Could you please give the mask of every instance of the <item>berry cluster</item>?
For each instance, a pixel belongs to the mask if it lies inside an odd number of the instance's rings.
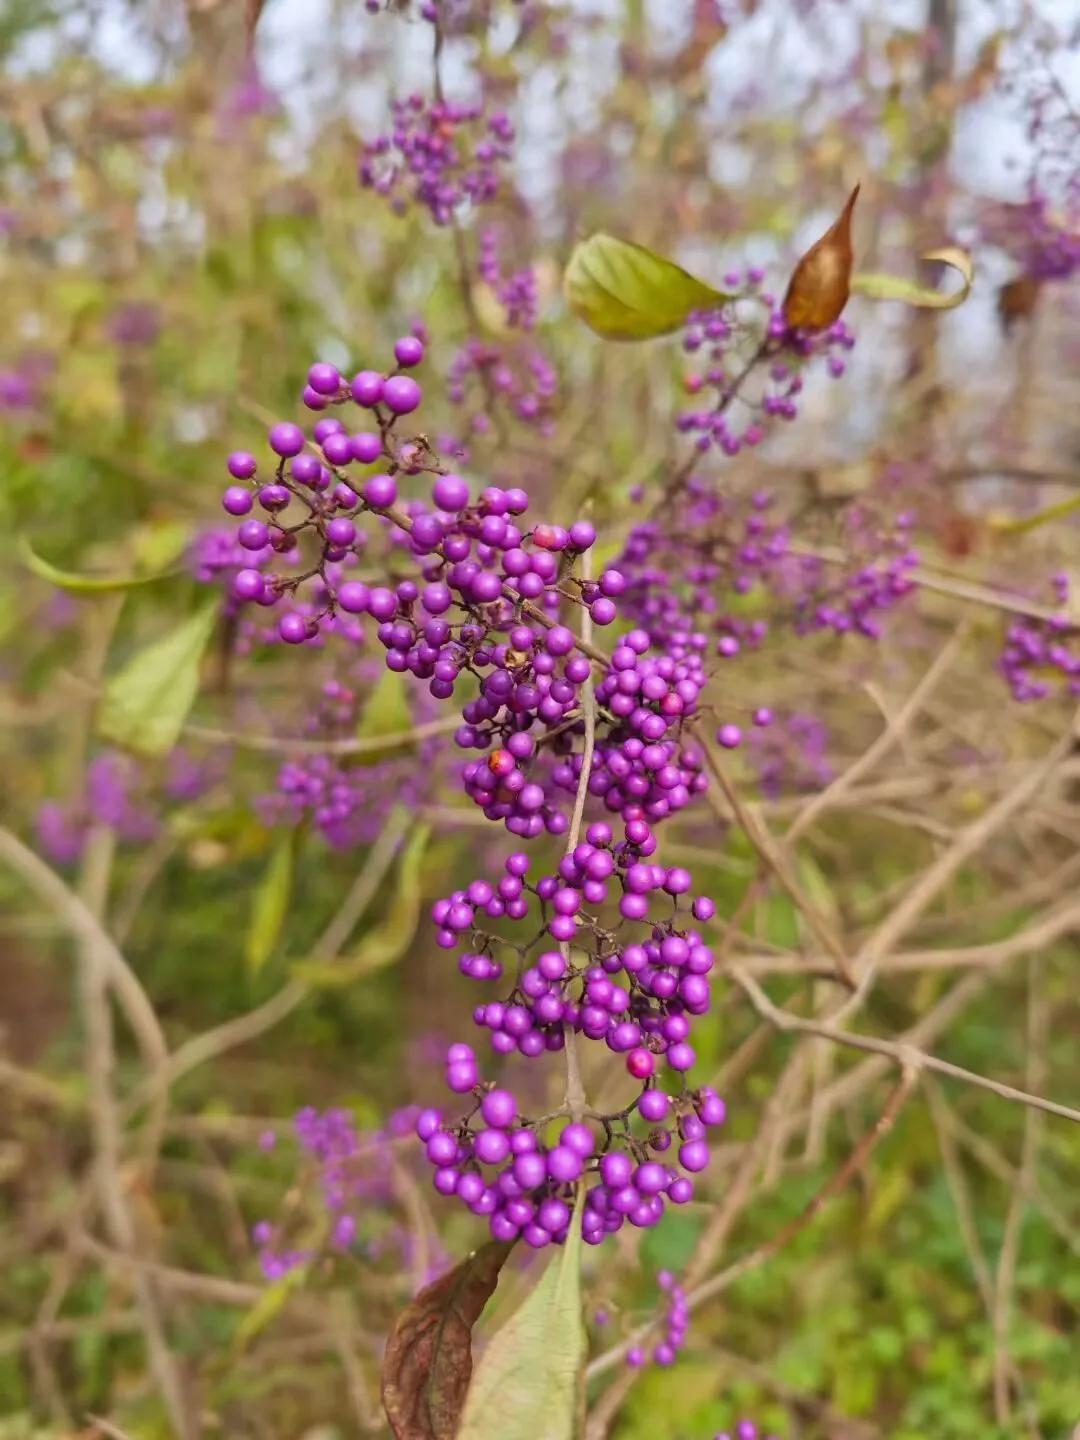
[[[558,375],[548,358],[536,345],[509,346],[470,338],[458,351],[449,369],[447,396],[455,406],[472,406],[468,426],[475,434],[487,434],[493,423],[492,407],[507,408],[514,417],[533,427],[545,438],[553,432],[553,412],[558,392]]]
[[[481,230],[479,237],[478,273],[491,288],[504,311],[505,323],[512,329],[532,330],[536,325],[539,303],[538,284],[535,270],[530,266],[508,274],[504,273],[499,254],[499,239],[495,229],[489,226]]]
[[[486,116],[481,104],[465,105],[443,100],[429,102],[416,92],[405,99],[392,101],[392,129],[364,146],[359,167],[360,184],[389,199],[396,213],[404,213],[411,201],[427,208],[437,226],[449,225],[463,204],[481,205],[491,202],[499,192],[502,169],[511,157],[515,130],[508,116],[500,110]]]
[[[722,1431],[715,1434],[712,1440],[777,1440],[776,1435],[764,1435],[756,1423],[748,1419],[741,1419],[736,1424],[733,1431]]]
[[[505,999],[479,1004],[473,1022],[489,1032],[493,1051],[532,1058],[564,1049],[569,1030],[625,1056],[626,1071],[643,1089],[621,1112],[589,1116],[602,1127],[602,1139],[579,1121],[571,1121],[549,1152],[535,1133],[543,1124],[522,1120],[512,1136],[493,1139],[469,1129],[475,1108],[453,1128],[441,1123],[437,1112],[425,1112],[418,1123],[440,1194],[456,1194],[476,1213],[489,1215],[496,1239],[522,1234],[534,1246],[563,1240],[565,1224],[547,1225],[566,1210],[566,1188],[590,1172],[600,1181],[587,1191],[582,1223],[584,1239],[595,1244],[625,1222],[648,1227],[662,1219],[666,1199],[679,1205],[693,1197],[692,1175],[708,1166],[707,1127],[723,1124],[727,1107],[711,1088],[687,1089],[683,1078],[695,1062],[690,1036],[692,1018],[708,1010],[713,956],[690,921],[707,921],[716,912],[712,900],[700,895],[680,910],[693,885],[688,871],[647,863],[657,844],[644,819],[631,818],[618,844],[605,821],[589,825],[586,839],[564,855],[557,872],[529,881],[530,857],[518,851],[506,858],[504,876],[494,885],[482,879],[436,903],[432,914],[444,949],[467,943],[458,963],[462,974],[479,981],[498,980],[504,973],[503,955],[514,956],[517,977]],[[472,1048],[455,1044],[447,1055],[447,1084],[456,1093],[472,1093],[487,1127],[503,1131],[519,1117],[516,1101],[505,1091],[484,1092]],[[518,945],[481,927],[480,919],[526,921],[536,901],[530,941]],[[679,1079],[682,1089],[674,1096],[656,1086],[654,1077],[660,1056]],[[613,883],[619,887],[617,932],[606,927],[600,909],[610,898]],[[505,1170],[486,1180],[478,1166],[505,1163]],[[677,1166],[656,1160],[678,1142]],[[542,1213],[536,1208],[553,1199],[561,1204]],[[634,1136],[631,1122],[646,1127],[647,1134]]]
[[[795,711],[781,722],[758,727],[751,733],[749,751],[751,761],[757,770],[762,791],[767,798],[776,799],[785,793],[813,792],[827,786],[835,776],[828,759],[829,735],[826,726],[817,716]]]
[[[462,771],[465,791],[488,815],[522,837],[565,832],[562,796],[576,792],[582,765],[580,692],[593,667],[572,630],[557,621],[562,604],[579,604],[598,628],[611,625],[626,580],[613,568],[593,580],[574,575],[575,562],[596,540],[592,524],[523,526],[530,499],[522,489],[487,487],[475,501],[464,478],[444,470],[425,436],[400,438],[397,426],[421,404],[421,387],[405,370],[421,362],[425,348],[417,336],[406,336],[394,346],[398,369],[389,374],[362,370],[348,384],[330,364],[312,365],[306,389],[323,404],[360,406],[378,427],[349,434],[341,420],[327,416],[315,422],[310,443],[300,427],[285,421],[270,428],[268,439],[278,459],[271,483],[260,483],[255,456],[234,451],[227,464],[234,482],[222,497],[225,510],[240,521],[234,543],[205,540],[198,573],[206,578],[227,570],[234,602],[279,610],[275,632],[287,644],[315,644],[337,630],[361,641],[360,616],[371,617],[389,669],[422,679],[434,700],[449,700],[466,672],[480,689],[464,706],[456,744],[485,754]],[[661,654],[650,654],[649,633],[636,628],[615,649],[596,687],[602,717],[589,789],[613,813],[654,822],[680,809],[705,786],[700,754],[679,739],[682,721],[692,716],[707,678],[700,655],[677,634]],[[370,586],[353,575],[369,539],[356,520],[365,512],[376,515],[391,556],[402,551],[420,568],[420,580],[402,579],[394,587]],[[430,474],[431,502],[399,501],[399,476]],[[309,551],[300,571],[287,576],[267,569],[272,558],[302,558]],[[358,479],[352,470],[379,460],[386,471]],[[320,774],[316,804],[340,777]],[[241,550],[256,563],[235,570]],[[294,506],[302,513],[294,524],[285,523]],[[253,518],[256,504],[267,518]]]
[[[490,1031],[494,1051],[535,1056],[562,1048],[565,1026],[626,1056],[627,1071],[640,1082],[651,1079],[660,1055],[677,1074],[691,1069],[695,1057],[688,1040],[691,1019],[708,1011],[713,955],[692,923],[711,920],[716,908],[706,895],[689,900],[692,878],[685,869],[648,863],[657,841],[645,821],[636,817],[625,822],[624,839],[616,845],[607,822],[590,824],[586,838],[561,860],[557,872],[529,882],[530,856],[518,851],[507,857],[504,876],[494,885],[482,879],[436,903],[433,912],[439,946],[451,948],[468,941],[458,965],[463,974],[480,981],[500,979],[505,968],[499,956],[510,951],[518,960],[517,979],[506,999],[476,1007],[474,1023]],[[481,928],[480,918],[526,921],[534,899],[540,923],[539,935],[524,946]],[[607,929],[600,911],[618,885],[618,931]],[[530,959],[530,952],[552,942],[581,952],[576,961],[566,949],[546,948]]]
[[[594,1176],[597,1182],[586,1191],[581,1237],[594,1246],[628,1222],[645,1229],[658,1223],[665,1212],[665,1200],[681,1205],[693,1197],[693,1182],[676,1167],[651,1159],[650,1152],[661,1153],[671,1146],[672,1130],[654,1127],[645,1138],[633,1136],[628,1118],[634,1106],[616,1116],[596,1116],[604,1138],[598,1140],[594,1126],[574,1120],[556,1125],[557,1117],[533,1122],[522,1117],[516,1097],[509,1090],[480,1084],[474,1052],[465,1044],[452,1045],[446,1055],[446,1083],[454,1093],[472,1095],[473,1107],[458,1123],[447,1123],[437,1109],[424,1109],[416,1118],[416,1132],[434,1169],[433,1185],[441,1195],[457,1197],[474,1215],[487,1217],[492,1237],[507,1242],[521,1237],[534,1249],[565,1242],[571,1220],[576,1186]],[[673,1098],[651,1089],[653,1116],[676,1111],[676,1128],[683,1141],[678,1158],[685,1171],[703,1170],[709,1158],[703,1138],[707,1124],[722,1124],[725,1107],[713,1091],[705,1089]]]
[[[675,418],[678,431],[695,437],[696,449],[703,453],[717,447],[726,455],[735,456],[746,446],[755,446],[765,438],[764,421],[773,418],[795,420],[803,384],[801,372],[812,358],[825,358],[829,376],[840,379],[846,369],[843,353],[854,347],[855,339],[842,320],[816,334],[790,328],[774,296],[760,289],[765,272],[755,267],[744,272],[731,272],[723,278],[733,297],[718,308],[690,315],[682,343],[685,353],[702,357],[707,368],[686,373],[683,386],[691,396],[712,395],[710,407],[684,410]],[[765,390],[753,401],[742,392],[749,373],[768,360]],[[733,421],[732,410],[736,398],[751,417],[745,423]]]
[[[657,1278],[660,1289],[669,1297],[664,1320],[664,1338],[653,1348],[652,1361],[660,1367],[673,1365],[685,1341],[689,1321],[689,1311],[684,1290],[679,1286],[671,1272],[662,1269]],[[642,1346],[632,1346],[626,1353],[626,1364],[632,1368],[639,1368],[646,1363],[646,1352]]]
[[[1075,223],[1076,215],[1055,217],[1046,195],[1035,193],[1022,204],[1002,206],[990,216],[984,228],[985,237],[1007,249],[1020,266],[1023,275],[1038,282],[1069,279],[1080,266],[1080,232]]]
[[[43,850],[57,864],[72,864],[79,860],[93,825],[108,826],[123,843],[144,844],[158,833],[160,823],[152,802],[161,798],[177,801],[190,801],[202,794],[215,777],[212,770],[179,748],[166,758],[164,774],[153,784],[132,758],[109,750],[94,757],[87,766],[81,793],[71,801],[47,801],[40,806],[37,817],[38,838]]]
[[[320,1112],[312,1107],[304,1107],[294,1118],[295,1135],[305,1162],[316,1174],[323,1213],[322,1236],[318,1243],[295,1244],[289,1238],[292,1216],[258,1221],[251,1230],[265,1277],[274,1281],[299,1266],[312,1263],[325,1251],[341,1254],[359,1251],[369,1260],[377,1260],[384,1251],[393,1248],[406,1263],[411,1242],[407,1227],[385,1220],[397,1197],[397,1164],[393,1152],[416,1125],[417,1107],[411,1106],[394,1112],[381,1130],[361,1135],[350,1112],[341,1108]],[[263,1150],[275,1149],[277,1136],[268,1130],[260,1141]]]
[[[1055,604],[1063,610],[1060,615],[1048,618],[1017,616],[1009,623],[998,667],[1009,686],[1014,699],[1024,702],[1047,698],[1053,692],[1055,680],[1066,695],[1080,697],[1080,655],[1075,644],[1077,625],[1067,612],[1070,595],[1069,578],[1063,571],[1051,576]]]

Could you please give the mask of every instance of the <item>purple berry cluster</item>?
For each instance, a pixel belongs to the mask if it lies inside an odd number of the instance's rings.
[[[507,409],[512,416],[530,426],[545,438],[553,434],[553,415],[558,393],[558,374],[548,358],[537,345],[511,346],[470,338],[460,348],[449,367],[447,395],[453,405],[469,409],[468,427],[473,433],[482,435],[489,432],[494,422],[493,408]]]
[[[202,794],[215,778],[214,770],[179,748],[166,757],[163,774],[151,777],[132,757],[109,751],[96,755],[87,766],[81,792],[76,798],[65,801],[48,800],[40,806],[37,817],[38,838],[43,850],[57,864],[73,864],[80,859],[92,826],[108,826],[122,843],[143,844],[155,837],[161,826],[155,807],[160,800],[192,801]]]
[[[489,204],[499,193],[502,170],[513,154],[514,126],[504,111],[487,114],[481,104],[465,105],[444,100],[430,101],[416,93],[392,102],[392,128],[364,146],[359,167],[360,184],[389,199],[394,210],[401,215],[412,202],[427,208],[437,226],[449,225],[462,206]]]
[[[775,1435],[766,1435],[755,1422],[745,1418],[739,1420],[732,1431],[725,1430],[718,1432],[714,1435],[713,1440],[779,1440]]]
[[[499,237],[494,227],[488,226],[479,232],[478,274],[489,285],[503,309],[507,327],[529,331],[534,329],[538,318],[539,296],[536,272],[532,266],[507,274],[503,269],[499,253]]]
[[[1025,702],[1046,699],[1057,688],[1071,697],[1080,696],[1080,652],[1076,645],[1077,624],[1069,615],[1070,584],[1067,574],[1059,572],[1050,577],[1055,603],[1063,612],[1057,616],[1041,618],[1020,615],[1013,618],[1006,631],[1005,642],[998,661],[998,667],[1016,701]]]
[[[1040,282],[1069,279],[1080,267],[1080,230],[1076,225],[1077,214],[1055,216],[1046,195],[1034,193],[1024,203],[1000,206],[996,213],[992,213],[984,227],[984,238],[1005,248],[1018,263],[1024,276]]]
[[[670,1271],[662,1270],[657,1276],[658,1285],[668,1298],[663,1320],[664,1336],[653,1349],[651,1358],[657,1366],[666,1367],[674,1364],[685,1342],[689,1321],[689,1311],[685,1292]],[[640,1368],[647,1362],[646,1350],[640,1346],[633,1346],[626,1352],[626,1364],[632,1368]]]
[[[794,626],[801,633],[828,630],[839,636],[853,633],[876,641],[882,634],[881,617],[915,592],[917,585],[914,575],[921,558],[909,541],[915,517],[909,512],[902,512],[891,521],[884,521],[869,507],[851,506],[844,516],[844,550],[851,560],[840,568],[812,555],[792,557],[776,588],[779,594],[789,593],[795,604]]]
[[[774,296],[760,289],[765,273],[756,266],[744,272],[730,272],[723,279],[734,298],[713,310],[692,313],[683,338],[683,350],[706,361],[706,368],[686,374],[683,385],[691,396],[709,395],[712,405],[681,411],[675,420],[678,431],[695,437],[696,450],[705,453],[716,447],[729,456],[738,455],[743,448],[757,446],[765,437],[765,423],[771,419],[794,420],[798,413],[798,397],[803,389],[802,371],[813,358],[824,358],[830,377],[840,378],[847,368],[842,355],[854,346],[854,337],[842,320],[815,335],[790,328]],[[752,400],[743,393],[744,380],[760,363],[767,377],[764,391]],[[746,422],[733,420],[733,400],[751,417]]]
[[[644,819],[626,820],[623,840],[616,845],[611,827],[603,820],[589,825],[586,838],[561,860],[557,872],[529,880],[530,857],[522,851],[507,856],[504,874],[494,885],[482,878],[436,903],[433,912],[439,946],[449,949],[467,943],[459,962],[461,973],[480,982],[503,977],[502,954],[516,957],[518,978],[505,1000],[477,1006],[474,1023],[489,1031],[495,1053],[535,1056],[563,1047],[565,1026],[626,1056],[628,1073],[643,1083],[653,1076],[658,1055],[679,1075],[691,1069],[696,1057],[688,1041],[692,1017],[708,1012],[713,955],[692,923],[711,920],[716,908],[707,895],[690,899],[691,877],[686,869],[649,863],[657,841]],[[483,921],[504,918],[516,924],[527,921],[536,938],[523,946],[483,928]],[[600,908],[614,899],[617,890],[618,931],[607,928]],[[565,951],[572,943],[578,958]]]
[[[751,732],[748,748],[749,757],[758,774],[762,792],[768,799],[776,799],[786,793],[811,793],[827,786],[835,776],[828,759],[829,735],[826,725],[817,717],[803,712],[795,712],[778,722],[758,726]]]
[[[321,1237],[300,1245],[289,1240],[296,1227],[293,1216],[287,1213],[277,1220],[260,1219],[252,1228],[252,1238],[258,1250],[261,1267],[266,1278],[274,1281],[301,1265],[310,1264],[325,1254],[359,1253],[371,1262],[392,1251],[400,1263],[408,1264],[413,1240],[407,1227],[386,1220],[397,1198],[397,1162],[394,1150],[412,1133],[418,1112],[414,1105],[394,1112],[382,1128],[366,1135],[358,1131],[352,1112],[339,1108],[321,1112],[309,1106],[296,1113],[293,1127],[304,1164],[314,1172],[321,1203]],[[271,1129],[260,1140],[261,1149],[274,1150],[278,1138]]]
[[[624,1109],[609,1115],[588,1114],[601,1127],[602,1137],[579,1121],[571,1121],[549,1153],[535,1133],[542,1125],[523,1120],[509,1140],[471,1131],[475,1107],[453,1128],[441,1123],[437,1112],[425,1112],[418,1123],[440,1194],[457,1194],[474,1213],[489,1215],[494,1237],[511,1239],[521,1232],[533,1246],[562,1241],[564,1225],[549,1226],[537,1208],[553,1197],[564,1203],[546,1217],[562,1216],[569,1186],[594,1173],[599,1181],[587,1191],[582,1223],[584,1239],[594,1244],[623,1225],[650,1226],[662,1219],[666,1201],[683,1204],[694,1194],[690,1176],[708,1166],[707,1128],[725,1123],[726,1106],[710,1087],[689,1090],[684,1078],[696,1059],[689,1040],[693,1018],[709,1010],[712,955],[693,923],[710,920],[716,910],[709,897],[688,898],[693,882],[687,870],[648,863],[657,841],[643,818],[627,819],[619,844],[607,822],[595,822],[553,873],[529,881],[530,858],[520,851],[507,856],[504,875],[494,884],[481,879],[437,902],[432,913],[441,947],[463,946],[458,969],[472,980],[502,979],[505,957],[514,959],[516,980],[504,999],[478,1004],[472,1016],[498,1054],[534,1058],[564,1049],[568,1030],[625,1057],[626,1072],[643,1087]],[[508,1091],[484,1091],[472,1048],[455,1044],[447,1054],[446,1082],[453,1092],[472,1095],[487,1126],[503,1130],[520,1114]],[[530,940],[520,945],[483,927],[485,921],[529,922]],[[681,1086],[676,1095],[657,1087],[654,1074],[661,1058]],[[608,928],[600,911],[619,888],[617,929]],[[505,1162],[505,1169],[491,1178],[479,1167]],[[677,1164],[659,1160],[677,1143]]]
[[[582,765],[581,689],[596,662],[559,618],[563,605],[577,604],[602,628],[612,624],[626,582],[618,569],[605,570],[595,581],[575,574],[576,561],[596,540],[591,523],[525,525],[530,498],[519,488],[486,487],[475,499],[466,480],[445,470],[424,436],[400,436],[400,423],[418,407],[423,393],[408,371],[422,360],[425,347],[417,336],[406,336],[395,345],[395,372],[361,371],[348,382],[327,363],[310,367],[307,389],[331,406],[357,405],[375,428],[350,433],[336,416],[316,420],[310,437],[288,421],[272,426],[267,437],[277,460],[269,483],[262,483],[255,457],[244,451],[230,454],[224,508],[239,521],[233,545],[218,537],[200,563],[200,575],[228,572],[243,634],[259,633],[251,614],[276,609],[276,634],[286,644],[318,645],[327,634],[344,631],[357,644],[364,638],[361,616],[372,620],[389,669],[421,679],[436,702],[451,699],[464,676],[479,691],[464,704],[456,745],[484,753],[461,772],[465,791],[487,816],[523,838],[566,831],[566,796],[576,792]],[[677,634],[660,653],[651,653],[648,632],[629,631],[606,662],[595,691],[602,717],[588,790],[613,813],[654,822],[679,810],[705,786],[701,755],[680,737],[682,722],[694,715],[707,675],[700,655]],[[390,557],[403,551],[419,569],[418,579],[400,579],[392,589],[353,578],[362,556],[368,559],[369,533],[356,522],[371,513]],[[431,502],[399,499],[399,479],[424,474],[431,476]],[[270,568],[280,558],[300,565],[287,575]],[[256,562],[236,570],[240,550]],[[380,462],[381,473],[355,474]]]
[[[707,1165],[706,1125],[723,1123],[723,1103],[708,1089],[655,1100],[652,1112],[674,1117],[675,1131],[654,1126],[646,1136],[632,1134],[630,1119],[634,1106],[616,1116],[590,1116],[595,1124],[551,1118],[533,1122],[524,1118],[512,1091],[481,1084],[474,1053],[468,1045],[454,1044],[446,1051],[446,1084],[455,1094],[470,1094],[474,1105],[458,1123],[446,1122],[438,1109],[424,1109],[416,1118],[416,1132],[434,1169],[433,1184],[439,1194],[456,1197],[472,1214],[487,1218],[492,1237],[506,1242],[522,1238],[534,1249],[566,1241],[578,1185],[596,1180],[586,1192],[581,1224],[584,1242],[595,1245],[628,1222],[635,1227],[650,1228],[664,1216],[666,1202],[683,1205],[693,1197],[693,1182],[676,1167],[651,1158],[670,1148],[673,1132],[683,1138],[678,1160],[685,1170],[698,1171]]]

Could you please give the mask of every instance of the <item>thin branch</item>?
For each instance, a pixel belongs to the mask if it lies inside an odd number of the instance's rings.
[[[843,1164],[815,1194],[801,1212],[766,1241],[705,1282],[689,1290],[686,1297],[688,1306],[692,1311],[723,1292],[746,1274],[761,1267],[793,1241],[832,1197],[839,1193],[866,1164],[874,1150],[891,1128],[918,1079],[916,1072],[905,1068],[873,1127],[865,1133]],[[596,1359],[586,1368],[587,1379],[604,1373],[619,1361],[631,1347],[639,1343],[649,1335],[655,1322],[649,1322]]]
[[[758,984],[736,966],[730,966],[729,975],[744,991],[759,1014],[782,1031],[820,1036],[838,1044],[884,1056],[913,1069],[927,1069],[988,1091],[1002,1098],[1080,1123],[1080,1111],[1041,1096],[1021,1090],[951,1063],[908,1044],[850,1032],[828,1023],[796,1016],[775,1006]]]
[[[163,1061],[130,1103],[134,1106],[168,1090],[181,1078],[197,1067],[259,1037],[288,1017],[311,993],[309,985],[294,978],[261,1005],[187,1041]],[[411,820],[408,812],[397,808],[391,815],[339,909],[315,947],[314,956],[322,960],[334,959],[374,899],[392,864],[401,840]]]
[[[110,973],[107,951],[100,943],[101,927],[80,938],[78,967],[85,1036],[85,1064],[90,1100],[91,1127],[94,1139],[94,1175],[105,1225],[114,1245],[138,1266],[136,1225],[129,1209],[121,1173],[121,1127],[113,1092],[114,1040],[108,997]],[[159,1295],[150,1277],[139,1269],[134,1287],[146,1343],[150,1370],[159,1389],[173,1429],[184,1440],[197,1440],[199,1426],[187,1403],[176,1362],[170,1350]],[[84,871],[88,914],[104,911],[113,847],[112,833],[101,826],[92,831],[85,850]]]
[[[819,942],[835,960],[838,977],[850,988],[855,986],[851,965],[840,941],[805,893],[800,883],[792,873],[786,856],[768,831],[763,821],[751,807],[744,805],[735,788],[727,778],[713,744],[698,725],[696,732],[707,766],[719,785],[738,823],[744,831],[763,862],[775,876],[805,918]],[[710,788],[704,792],[717,814],[726,819],[714,790]]]
[[[593,762],[595,742],[596,701],[591,671],[581,687],[581,706],[585,729],[582,762],[567,839],[566,854],[570,855],[578,844]],[[566,1082],[565,1102],[574,1121],[579,1123],[588,1102],[581,1073],[576,1034],[572,1026],[563,1025],[567,1077]],[[591,642],[592,622],[589,608],[583,605],[581,620],[581,643],[583,648]],[[588,551],[583,558],[583,574],[588,578]],[[569,945],[563,941],[560,946],[565,959],[569,957]]]

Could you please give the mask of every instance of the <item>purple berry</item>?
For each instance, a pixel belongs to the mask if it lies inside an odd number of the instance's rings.
[[[421,402],[422,392],[420,385],[410,377],[400,375],[391,377],[384,382],[382,397],[383,401],[392,412],[398,415],[408,414],[416,410]]]

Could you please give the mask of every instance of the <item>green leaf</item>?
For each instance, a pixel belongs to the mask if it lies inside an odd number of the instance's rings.
[[[415,936],[420,921],[422,896],[421,879],[424,858],[431,832],[429,824],[419,824],[409,837],[401,854],[387,912],[383,920],[369,930],[353,953],[340,962],[302,961],[293,968],[296,977],[312,985],[335,988],[349,984],[394,963],[404,955]]]
[[[404,735],[413,728],[413,717],[409,707],[407,686],[403,674],[385,669],[368,697],[356,731],[357,739],[374,740],[385,736]],[[367,760],[362,755],[357,757],[360,764],[378,763],[393,751],[389,749],[380,749]]]
[[[308,1266],[302,1265],[291,1270],[267,1287],[244,1316],[235,1333],[233,1347],[234,1353],[240,1353],[282,1312],[292,1295],[303,1286],[307,1278]]]
[[[246,958],[249,969],[255,974],[259,971],[273,952],[279,940],[288,911],[292,892],[295,862],[301,832],[298,827],[282,832],[272,851],[261,881],[253,894],[246,946]]]
[[[20,556],[26,566],[36,575],[61,589],[76,593],[103,593],[121,591],[152,583],[168,575],[177,573],[176,569],[160,569],[153,572],[124,575],[84,575],[66,571],[38,556],[24,536],[19,542]]]
[[[642,340],[670,333],[683,325],[692,310],[715,307],[730,297],[717,291],[667,259],[637,245],[600,232],[575,246],[564,274],[564,291],[568,305],[594,332],[610,340]]]
[[[885,273],[863,273],[852,276],[850,290],[876,301],[899,301],[917,308],[950,309],[962,304],[970,292],[974,275],[974,269],[970,254],[952,246],[925,252],[921,257],[924,262],[935,262],[947,265],[958,272],[962,279],[961,288],[949,295],[907,279]]]
[[[582,1431],[586,1343],[581,1296],[581,1215],[585,1191],[580,1188],[566,1243],[551,1258],[546,1269],[522,1305],[490,1341],[470,1385],[457,1440],[532,1440],[574,1440]]]
[[[215,626],[219,604],[215,596],[165,636],[135,655],[124,667],[106,681],[99,720],[99,731],[107,738],[149,756],[166,754],[176,744],[197,693],[201,660]]]
[[[387,1341],[382,1374],[382,1400],[396,1440],[453,1440],[472,1371],[471,1332],[494,1288],[513,1244],[491,1241],[420,1292],[400,1316]]]

